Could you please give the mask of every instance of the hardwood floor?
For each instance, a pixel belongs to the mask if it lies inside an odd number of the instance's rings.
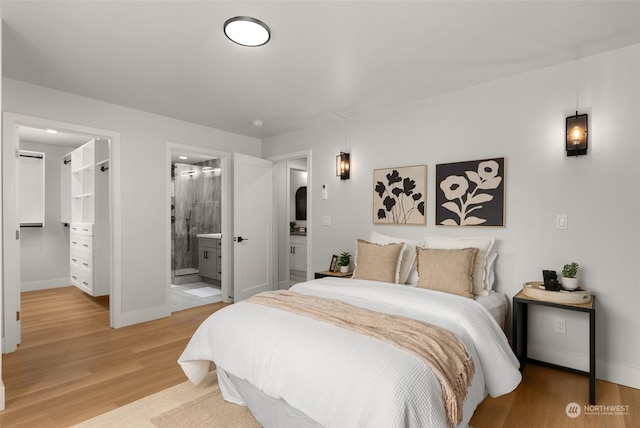
[[[0,427],[67,427],[184,381],[185,377],[176,361],[195,329],[205,318],[226,304],[218,303],[173,313],[172,317],[115,330],[108,327],[108,299],[102,298],[94,299],[72,287],[23,293],[22,317],[23,339],[18,351],[3,356],[3,375],[7,397],[6,409],[0,415]],[[487,398],[475,412],[470,424],[475,428],[627,427],[640,427],[640,391],[602,381],[597,381],[597,405],[624,406],[620,415],[607,415],[605,409],[594,409],[585,415],[588,392],[588,381],[586,377],[529,364],[524,371],[524,380],[514,392],[499,398]],[[565,408],[569,402],[578,403],[583,414],[573,420],[566,415]]]
[[[74,287],[22,293],[22,342],[16,352],[3,355],[3,377],[6,393],[6,408],[0,415],[0,427],[67,427],[125,404],[187,380],[176,361],[195,330],[204,319],[225,304],[217,303],[174,313],[171,317],[119,329],[110,329],[109,323],[108,298],[92,298]]]

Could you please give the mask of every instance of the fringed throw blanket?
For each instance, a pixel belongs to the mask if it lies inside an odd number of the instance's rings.
[[[415,355],[427,363],[441,384],[443,400],[448,420],[453,425],[458,425],[462,418],[462,408],[474,371],[474,363],[462,342],[450,332],[439,327],[404,317],[385,314],[353,306],[337,300],[321,298],[284,290],[261,293],[250,298],[246,302],[268,306],[302,315],[384,341]]]

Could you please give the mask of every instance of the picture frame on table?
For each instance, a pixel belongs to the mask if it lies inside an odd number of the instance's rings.
[[[329,271],[332,272],[337,272],[338,270],[337,261],[338,263],[338,257],[337,255],[333,255],[331,261]]]

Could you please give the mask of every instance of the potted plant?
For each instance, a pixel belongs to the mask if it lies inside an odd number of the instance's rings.
[[[562,270],[562,282],[563,288],[569,290],[573,290],[577,289],[578,285],[577,273],[579,266],[576,262],[571,262],[570,264],[565,264]]]
[[[351,260],[351,256],[349,252],[342,252],[339,257],[338,260],[338,266],[340,266],[340,272],[341,272],[345,273],[349,271],[350,262]]]

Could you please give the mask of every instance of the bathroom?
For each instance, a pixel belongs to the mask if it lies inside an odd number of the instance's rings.
[[[172,312],[202,305],[221,301],[221,219],[221,159],[215,159],[191,162],[185,155],[171,164],[171,282]]]

